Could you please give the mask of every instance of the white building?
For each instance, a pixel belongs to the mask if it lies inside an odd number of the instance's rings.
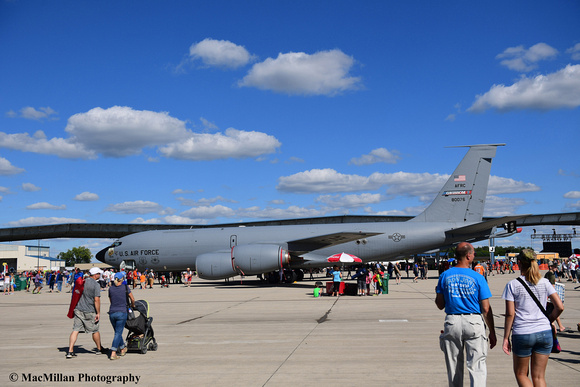
[[[50,257],[50,248],[46,246],[20,245],[8,244],[0,244],[0,265],[8,267],[8,270],[19,272],[27,270],[59,270],[60,268],[65,266],[65,261]],[[5,269],[0,268],[0,272]]]

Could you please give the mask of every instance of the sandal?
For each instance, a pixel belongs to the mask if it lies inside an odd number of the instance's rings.
[[[115,360],[120,359],[120,357],[116,355],[111,355],[110,358],[110,360]]]
[[[120,352],[120,356],[125,356],[125,355],[127,352],[128,348],[126,347],[124,347]]]

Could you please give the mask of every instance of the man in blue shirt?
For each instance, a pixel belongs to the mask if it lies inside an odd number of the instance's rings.
[[[486,367],[487,343],[486,329],[483,318],[490,329],[489,337],[490,349],[496,345],[496,339],[493,315],[489,300],[492,296],[488,285],[483,276],[470,268],[475,256],[474,246],[466,242],[461,242],[456,249],[456,266],[440,274],[436,290],[436,305],[441,310],[445,309],[446,314],[444,330],[440,337],[440,346],[445,355],[449,386],[463,386],[463,377],[464,359],[466,360],[470,378],[470,386],[485,386],[487,373]]]

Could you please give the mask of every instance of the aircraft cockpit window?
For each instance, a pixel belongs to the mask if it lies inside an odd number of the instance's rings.
[[[112,247],[117,247],[121,245],[123,243],[120,241],[115,241],[112,245]]]

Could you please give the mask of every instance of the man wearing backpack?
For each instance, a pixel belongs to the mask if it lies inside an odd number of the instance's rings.
[[[69,349],[66,355],[67,359],[75,357],[74,348],[78,335],[82,331],[88,333],[92,333],[92,337],[97,347],[97,354],[108,354],[108,349],[102,347],[99,330],[100,312],[100,296],[101,288],[98,281],[103,271],[95,266],[89,270],[89,275],[84,282],[84,288],[79,300],[74,310],[74,317],[73,330],[69,339]]]

